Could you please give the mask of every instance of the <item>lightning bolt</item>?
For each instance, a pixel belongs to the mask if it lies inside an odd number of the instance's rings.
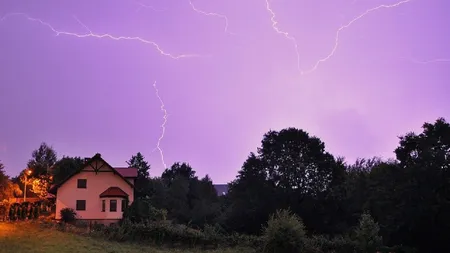
[[[229,22],[228,17],[222,14],[220,14],[212,12],[206,12],[199,9],[193,4],[191,0],[188,0],[189,3],[192,9],[196,12],[202,15],[209,16],[213,16],[218,17],[224,20],[225,23],[224,32],[229,34],[236,35],[233,33],[228,31]]]
[[[335,38],[335,43],[333,48],[329,54],[325,57],[317,61],[315,65],[309,70],[303,73],[304,74],[309,74],[313,72],[318,68],[320,64],[330,59],[335,53],[339,45],[339,43],[340,33],[347,28],[351,26],[351,25],[364,17],[369,14],[380,9],[383,9],[394,8],[406,3],[410,2],[412,0],[404,0],[394,4],[388,5],[384,4],[367,10],[363,13],[353,19],[345,25],[342,26],[337,30]]]
[[[77,19],[77,22],[81,24],[85,28],[88,30],[88,33],[81,34],[72,32],[62,31],[57,30],[53,26],[48,23],[36,18],[31,17],[24,13],[11,13],[7,14],[0,19],[0,22],[3,21],[12,16],[23,16],[30,21],[39,23],[44,26],[48,28],[58,36],[63,35],[70,36],[78,38],[88,38],[88,37],[100,39],[108,39],[116,41],[122,41],[120,40],[131,41],[135,41],[153,46],[161,55],[169,57],[173,59],[189,58],[194,57],[206,57],[196,54],[182,54],[176,55],[168,53],[161,48],[160,45],[153,41],[147,40],[140,37],[135,36],[131,37],[127,36],[116,36],[106,33],[101,34],[93,33],[87,26],[83,24]]]
[[[297,66],[298,70],[302,73],[302,71],[300,65],[300,53],[299,53],[297,40],[287,32],[280,30],[277,25],[278,23],[276,20],[276,16],[275,12],[271,8],[269,2],[269,0],[265,0],[266,4],[266,10],[270,13],[271,17],[272,27],[276,33],[283,35],[286,38],[292,41],[293,45],[294,44],[297,57]]]
[[[162,99],[159,94],[159,91],[156,85],[156,80],[153,84],[154,90],[155,88],[155,93],[160,102],[161,106],[160,108],[161,110],[164,114],[163,118],[163,122],[161,126],[162,130],[161,134],[157,142],[156,149],[158,149],[160,154],[162,163],[165,170],[167,167],[167,166],[165,162],[163,150],[161,149],[160,144],[165,135],[166,126],[165,128],[165,126],[167,122],[167,118],[168,116],[166,108],[165,110],[165,105]]]
[[[161,12],[165,10],[158,9],[150,5],[147,5],[141,2],[137,1],[132,1],[135,2],[138,6],[139,4],[139,8],[135,11],[137,12],[144,8],[146,9],[150,9],[157,12]]]

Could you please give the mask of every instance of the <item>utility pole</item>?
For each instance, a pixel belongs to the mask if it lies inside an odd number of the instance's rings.
[[[27,176],[31,174],[32,171],[30,169],[26,169],[24,172],[24,186],[23,201],[24,203],[26,200],[26,192],[28,180],[28,177]]]

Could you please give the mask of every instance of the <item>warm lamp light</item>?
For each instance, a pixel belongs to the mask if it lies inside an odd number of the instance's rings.
[[[26,169],[24,175],[24,189],[23,200],[25,203],[26,199],[26,187],[28,182],[26,181],[28,181],[27,176],[28,174],[28,176],[31,175],[32,171],[31,169]]]

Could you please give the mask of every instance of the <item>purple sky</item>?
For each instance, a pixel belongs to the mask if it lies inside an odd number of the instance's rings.
[[[398,142],[397,137],[411,130],[418,131],[424,121],[434,121],[438,116],[449,117],[450,36],[448,11],[450,7],[449,0],[413,0],[388,8],[400,0],[273,0],[269,2],[279,30],[274,29],[265,0],[193,0],[194,10],[187,0],[148,0],[144,2],[129,0],[28,1],[2,0],[0,4],[0,113],[0,158],[11,176],[24,169],[32,151],[43,141],[53,146],[60,155],[89,157],[98,152],[113,165],[122,166],[136,152],[141,151],[152,166],[151,175],[160,175],[164,167],[159,151],[155,148],[161,135],[164,112],[153,86],[155,82],[168,114],[165,135],[160,144],[167,166],[177,161],[188,161],[201,176],[209,174],[216,183],[224,183],[233,179],[249,153],[259,146],[263,134],[270,129],[279,130],[286,127],[301,128],[321,138],[326,144],[328,151],[352,161],[358,157],[382,156],[391,157]],[[149,41],[155,41],[165,53],[174,55],[195,54],[199,56],[175,59],[162,55]],[[338,31],[338,46],[333,52]],[[61,32],[58,37],[52,29]]]

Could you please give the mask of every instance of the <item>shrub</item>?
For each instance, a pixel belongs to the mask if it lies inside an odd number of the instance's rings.
[[[33,219],[34,208],[35,209],[37,208],[33,205],[30,205],[30,207],[28,213],[27,219],[29,220]]]
[[[305,243],[306,237],[304,225],[302,221],[299,217],[292,213],[288,210],[278,210],[275,214],[271,216],[266,227],[263,232],[264,247],[263,251],[273,253],[296,253],[300,252],[303,248]]]
[[[398,245],[399,246],[387,247],[380,247],[377,251],[377,252],[384,253],[393,253],[391,252],[400,253],[416,253],[419,251],[414,248],[411,248],[406,246]]]
[[[124,211],[123,218],[128,220],[134,223],[137,223],[147,221],[161,221],[166,220],[167,214],[167,210],[158,209],[152,206],[149,200],[145,199],[137,199]]]
[[[12,221],[14,221],[18,219],[19,211],[19,205],[18,203],[14,203],[10,206],[9,215],[9,219]]]
[[[62,221],[67,223],[74,222],[76,220],[77,216],[77,214],[74,209],[70,208],[64,208],[60,210],[60,214],[61,218]]]
[[[258,236],[252,235],[248,235],[242,234],[234,233],[230,235],[225,237],[225,245],[228,246],[234,247],[239,246],[253,248],[257,249],[262,247],[263,243],[264,243],[263,238]]]
[[[321,235],[317,236],[313,236],[306,241],[305,250],[306,253],[326,253],[330,252],[337,253],[351,253],[356,252],[357,247],[354,241],[347,237],[339,236],[331,238],[326,237]]]
[[[9,215],[10,209],[10,203],[6,200],[2,200],[4,201],[0,201],[0,220],[6,220]]]
[[[382,237],[378,235],[380,229],[378,224],[374,221],[370,214],[366,213],[363,213],[360,218],[358,226],[355,230],[355,239],[358,248],[360,252],[375,252],[378,248],[382,246]]]
[[[40,214],[40,205],[36,204],[36,205],[33,210],[33,217],[34,219],[38,219]]]
[[[223,234],[221,234],[220,228],[217,226],[213,226],[206,224],[203,230],[203,234],[205,242],[210,245],[216,247],[221,243],[221,239],[223,238]]]

